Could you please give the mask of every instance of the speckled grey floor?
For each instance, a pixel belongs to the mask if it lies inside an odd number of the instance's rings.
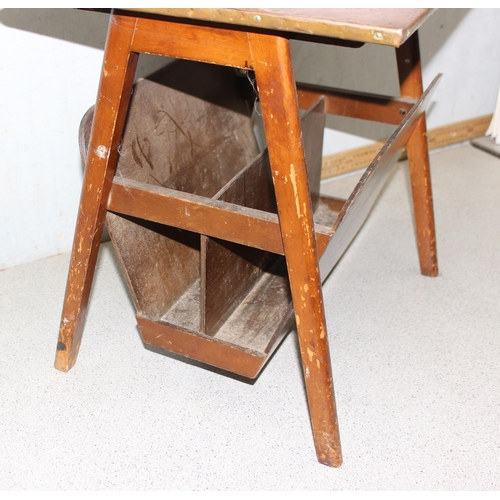
[[[406,168],[399,165],[376,207],[349,250],[325,284],[324,291],[345,465],[335,470],[316,463],[295,334],[289,336],[253,386],[143,348],[135,322],[134,311],[109,244],[102,247],[78,364],[68,373],[60,373],[52,367],[69,258],[66,254],[0,272],[0,490],[28,489],[59,490],[226,490],[230,489],[271,490],[498,490],[500,486],[500,159],[467,145],[432,154],[432,165],[440,271],[438,279],[425,278],[419,274]],[[324,184],[324,191],[342,194],[353,181],[351,177]]]

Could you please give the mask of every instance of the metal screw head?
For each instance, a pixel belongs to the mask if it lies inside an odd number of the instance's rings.
[[[255,15],[254,17],[254,21],[256,22],[260,22],[261,20],[261,16],[259,15]]]
[[[375,39],[381,41],[383,37],[382,33],[378,32],[375,32],[374,35],[373,35]]]

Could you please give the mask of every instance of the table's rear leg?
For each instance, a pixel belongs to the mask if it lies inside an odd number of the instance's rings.
[[[311,420],[318,459],[321,463],[332,466],[341,466],[342,460],[326,327],[310,197],[301,132],[296,91],[288,40],[273,36],[250,34],[254,69],[258,87],[277,201],[279,217],[292,295]]]
[[[438,268],[432,192],[430,173],[430,168],[425,113],[419,120],[411,137],[406,146],[410,172],[420,265],[422,274],[433,277],[438,275]],[[417,99],[422,95],[423,90],[418,32],[415,32],[409,40],[396,50],[401,93],[402,97]]]
[[[79,208],[60,327],[55,363],[57,369],[67,371],[73,366],[77,358],[85,317],[107,206],[108,197],[117,161],[117,149],[122,135],[136,67],[138,55],[130,51],[135,24],[135,18],[116,16],[111,16],[107,39],[90,143]]]

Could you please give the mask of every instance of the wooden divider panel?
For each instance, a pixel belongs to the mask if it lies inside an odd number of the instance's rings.
[[[271,340],[278,338],[291,311],[291,299],[286,268],[285,259],[264,251],[207,237],[202,237],[202,305],[205,334],[259,352],[268,352]],[[277,209],[267,149],[232,180],[216,195],[216,199],[255,209],[276,213]],[[313,206],[317,208],[319,201],[323,132],[325,123],[324,102],[322,97],[301,117],[309,182]]]

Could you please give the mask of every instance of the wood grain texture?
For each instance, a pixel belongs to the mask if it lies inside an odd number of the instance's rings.
[[[136,21],[132,18],[116,16],[111,19],[107,39],[93,127],[83,183],[73,245],[56,352],[55,367],[60,370],[67,371],[75,364],[81,340],[91,286],[106,212],[109,192],[115,169],[119,142],[122,134],[138,57],[130,48]]]
[[[402,98],[391,101],[386,109],[383,99],[366,98],[363,110],[346,94],[338,95],[309,87],[300,99],[304,102],[325,93],[328,107],[368,118],[380,113],[385,120],[396,121],[396,108],[422,95],[417,29],[433,10],[427,9],[142,9],[142,14],[112,15],[91,139],[59,339],[56,366],[67,371],[76,359],[106,208],[134,205],[130,213],[109,216],[110,233],[116,243],[125,232],[124,249],[117,245],[138,310],[138,322],[147,342],[246,376],[255,376],[279,341],[292,309],[288,306],[278,328],[268,336],[243,334],[235,345],[234,334],[215,322],[211,336],[204,335],[200,316],[207,305],[202,292],[208,281],[203,263],[211,238],[187,231],[189,214],[179,215],[175,227],[163,228],[165,220],[159,202],[180,189],[188,196],[185,208],[195,208],[200,197],[214,197],[256,154],[256,147],[244,130],[252,131],[248,102],[236,94],[237,85],[220,86],[217,80],[232,81],[228,73],[214,75],[211,68],[201,79],[187,67],[169,81],[174,90],[184,90],[188,73],[202,91],[201,100],[194,86],[174,98],[162,99],[153,79],[142,87],[153,86],[142,96],[138,89],[132,100],[143,101],[143,110],[136,115],[131,107],[124,136],[123,132],[138,51],[178,58],[254,70],[263,117],[282,243],[276,267],[245,294],[235,288],[220,300],[236,300],[237,306],[229,316],[245,327],[261,310],[266,323],[276,311],[264,297],[287,289],[273,277],[289,280],[290,292],[278,298],[286,304],[292,297],[316,453],[321,464],[340,466],[342,458],[321,285],[322,279],[358,231],[401,148],[408,144],[422,273],[432,275],[436,259],[423,99],[407,115],[390,141],[385,145],[347,202],[318,196],[319,174],[308,171],[306,158],[311,154],[320,159],[317,145],[308,151],[309,135],[302,130],[288,39],[299,34],[336,43],[340,39],[398,46],[397,54]],[[164,296],[154,290],[161,286],[168,290],[169,273],[157,266],[178,270],[178,249],[188,256],[181,265],[189,274],[179,273],[182,288]],[[262,250],[257,250],[257,264],[246,253],[236,256],[247,263],[237,269],[236,278],[263,271]],[[239,243],[217,244],[215,256],[223,270]],[[227,214],[227,201],[213,200],[225,204],[201,209],[203,214]],[[157,203],[151,221],[146,222],[131,218],[147,211],[151,202]],[[277,234],[276,220],[272,214],[257,219]],[[250,207],[240,207],[239,220],[251,221],[253,198]],[[126,193],[141,193],[142,201],[135,203]],[[227,286],[216,277],[211,279],[217,288]],[[180,197],[173,196],[172,207],[180,207]],[[324,226],[315,225],[314,210]],[[216,313],[224,319],[228,308]],[[151,302],[150,317],[143,314]],[[119,152],[120,159],[113,184]]]
[[[138,315],[137,320],[143,338],[146,343],[154,345],[168,351],[176,353],[188,358],[198,360],[227,371],[249,378],[255,378],[262,367],[264,358],[261,354],[219,341],[215,342],[212,338],[186,331],[182,331],[179,327],[173,327],[163,322],[153,322],[149,318]]]
[[[202,323],[200,305],[189,299],[200,280],[201,267],[200,260],[201,244],[199,235],[188,230],[181,230],[148,221],[165,222],[152,214],[143,214],[144,210],[166,213],[175,221],[177,213],[168,211],[168,205],[159,203],[163,198],[147,194],[161,191],[164,195],[172,190],[184,192],[196,199],[213,196],[248,162],[258,153],[249,108],[239,94],[236,74],[232,69],[186,61],[177,61],[135,84],[115,177],[121,181],[123,213],[127,214],[142,201],[143,213],[132,212],[133,218],[108,213],[107,223],[112,240],[135,298],[138,312],[154,320],[165,319],[173,307],[171,315],[178,316],[181,301],[192,308],[190,324],[198,331]],[[107,208],[121,211],[119,205],[120,193],[112,190]],[[182,215],[190,214],[188,205],[181,207]],[[150,186],[149,191],[140,189],[141,185]],[[189,311],[185,311],[183,318],[189,318]],[[136,217],[141,215],[146,221],[142,221]]]
[[[214,336],[220,327],[240,304],[261,277],[269,264],[277,257],[273,254],[249,247],[207,237],[203,237],[204,243],[202,249],[205,268],[203,275],[205,282],[202,288],[205,328],[203,333]],[[276,213],[276,205],[269,165],[265,160],[268,155],[259,155],[258,160],[254,162],[226,186],[223,191],[217,194],[216,198],[224,201],[259,210]],[[278,226],[274,229],[279,233]],[[249,327],[253,329],[251,324],[245,326]]]
[[[233,69],[207,64],[178,60],[135,84],[120,152],[116,177],[150,184],[206,197],[212,197],[235,175],[259,153],[248,103],[241,97],[239,87],[240,78]],[[245,78],[242,82],[251,85]]]
[[[136,31],[133,43],[133,50],[158,55],[204,62],[226,66],[244,68],[249,67],[249,62],[251,58],[248,42],[245,32],[234,30],[223,29],[207,26],[195,26],[166,21],[159,23],[147,18],[138,18]]]
[[[422,274],[433,278],[438,275],[437,251],[434,216],[429,154],[427,142],[427,130],[425,114],[421,115],[414,131],[406,145],[410,174],[420,267]],[[423,89],[418,33],[416,31],[408,41],[396,50],[397,62],[401,93],[402,97],[417,98],[422,95]]]
[[[205,322],[205,334],[214,335],[234,311],[245,301],[249,304],[246,298],[254,286],[269,273],[268,267],[276,263],[277,256],[247,247],[205,237],[205,246],[201,248],[206,252],[203,261],[207,267],[203,276],[207,280],[201,290],[204,294]],[[268,154],[265,152],[241,172],[216,195],[217,199],[249,208],[273,213],[277,213],[277,208]],[[325,122],[324,99],[320,99],[301,118],[308,178],[313,205],[313,210],[319,203],[319,196],[323,131]],[[254,314],[248,314],[245,322],[241,313],[242,324],[238,328],[236,322],[232,322],[233,328],[243,336],[267,337],[257,331],[262,328],[273,336],[276,329],[282,322],[289,308],[289,301],[283,301],[282,297],[290,297],[284,271],[286,267],[283,260],[280,266],[281,273],[274,278],[286,289],[284,293],[276,293],[277,284],[271,293],[261,293],[256,303],[262,304],[267,301],[267,309],[274,309],[274,321],[263,321]],[[233,337],[236,343],[239,335],[235,333]],[[253,304],[252,308],[256,313],[259,309]],[[275,233],[280,234],[276,226]]]
[[[317,456],[320,462],[332,466],[339,466],[342,460],[327,336],[317,250],[314,231],[312,210],[298,108],[298,101],[293,73],[289,43],[286,39],[250,33],[249,37],[254,58],[255,71],[269,152],[281,228],[295,315]]]
[[[168,326],[170,332],[175,330],[177,342],[183,343],[183,332],[190,331],[186,343],[196,342],[192,335],[199,333],[202,339],[212,338],[216,344],[222,340],[224,353],[229,345],[236,349],[249,349],[262,355],[262,364],[255,377],[288,330],[292,309],[285,262],[274,255],[248,247],[206,237],[201,235],[201,284],[189,286],[170,311],[161,318],[158,333],[159,345],[150,333],[144,341],[165,349],[164,325]],[[263,213],[276,213],[276,205],[268,155],[264,151],[219,191],[212,200],[198,197],[200,204],[224,203],[234,209],[238,207]],[[319,175],[321,167],[322,133],[325,120],[323,99],[301,117],[310,182],[314,192],[319,194]],[[143,183],[121,179],[114,182],[114,189],[121,185],[119,197],[128,192],[128,202],[116,203],[117,191],[111,191],[110,207],[126,207],[153,189],[168,195],[161,199],[148,198],[144,205],[159,207],[162,213],[170,213],[169,201],[177,195],[185,202],[186,195],[155,186],[145,192]],[[209,355],[205,353],[200,361],[220,367],[222,354],[216,347],[211,347]],[[317,198],[316,205],[330,209],[330,221],[334,220],[339,202]],[[244,367],[233,361],[231,365],[239,375],[251,373]],[[201,325],[193,322],[189,312],[196,315],[201,306]],[[228,218],[220,216],[217,220],[218,226],[224,226]],[[182,223],[182,217],[175,221],[175,215],[171,223],[177,226]],[[273,227],[274,234],[280,237],[279,225]],[[251,358],[251,371],[255,371],[255,359]],[[321,218],[323,222],[328,219],[323,212]],[[153,329],[154,325],[148,325],[148,332]],[[328,241],[332,233],[328,230]],[[192,200],[195,195],[188,195]],[[228,210],[225,215],[233,213]]]
[[[399,9],[325,8],[267,8],[263,9],[205,8],[134,8],[129,10],[149,14],[177,17],[183,19],[188,19],[243,26],[250,30],[260,29],[312,35],[319,37],[343,39],[361,42],[381,44],[398,47],[415,32],[432,13],[434,9],[417,9],[403,8]]]
[[[292,310],[285,262],[274,254],[283,252],[273,184],[267,151],[260,154],[228,182],[225,169],[232,175],[235,167],[235,152],[241,166],[241,144],[236,145],[233,136],[234,112],[242,112],[247,118],[235,125],[244,130],[248,120],[248,109],[233,72],[183,61],[167,67],[135,85],[115,176],[108,203],[107,225],[135,303],[138,315],[177,331],[176,337],[181,343],[184,331],[211,337],[227,346],[261,352],[263,365],[285,334]],[[322,142],[325,119],[324,102],[322,97],[301,117],[309,183],[320,222],[331,226],[339,210],[339,201],[319,197]],[[248,220],[242,245],[203,236],[213,221],[215,232],[231,239],[234,235],[224,231],[236,214],[235,227]],[[208,113],[200,113],[200,100],[211,108],[223,106],[221,126],[207,136],[205,130]],[[87,153],[92,110],[82,120],[80,142],[83,158]],[[320,249],[325,248],[333,232],[328,228],[319,226],[318,238]],[[266,222],[257,250],[246,245],[254,241],[260,221]],[[271,254],[258,249],[274,239],[279,251]],[[206,84],[196,91],[191,87],[201,76]],[[159,346],[149,336],[147,341],[158,347],[165,345],[159,332]],[[178,152],[178,146],[184,139],[190,147]],[[246,149],[255,155],[254,138]],[[172,108],[175,104],[182,109],[182,118]],[[218,160],[215,165],[209,163],[213,151]],[[176,133],[181,133],[181,139],[171,142]],[[212,178],[204,175],[208,164]],[[219,353],[213,366],[220,366]],[[213,193],[218,188],[213,198],[201,195]],[[239,368],[237,373],[244,374],[245,368]],[[210,355],[202,358],[210,364]],[[215,347],[209,352],[218,353]]]

